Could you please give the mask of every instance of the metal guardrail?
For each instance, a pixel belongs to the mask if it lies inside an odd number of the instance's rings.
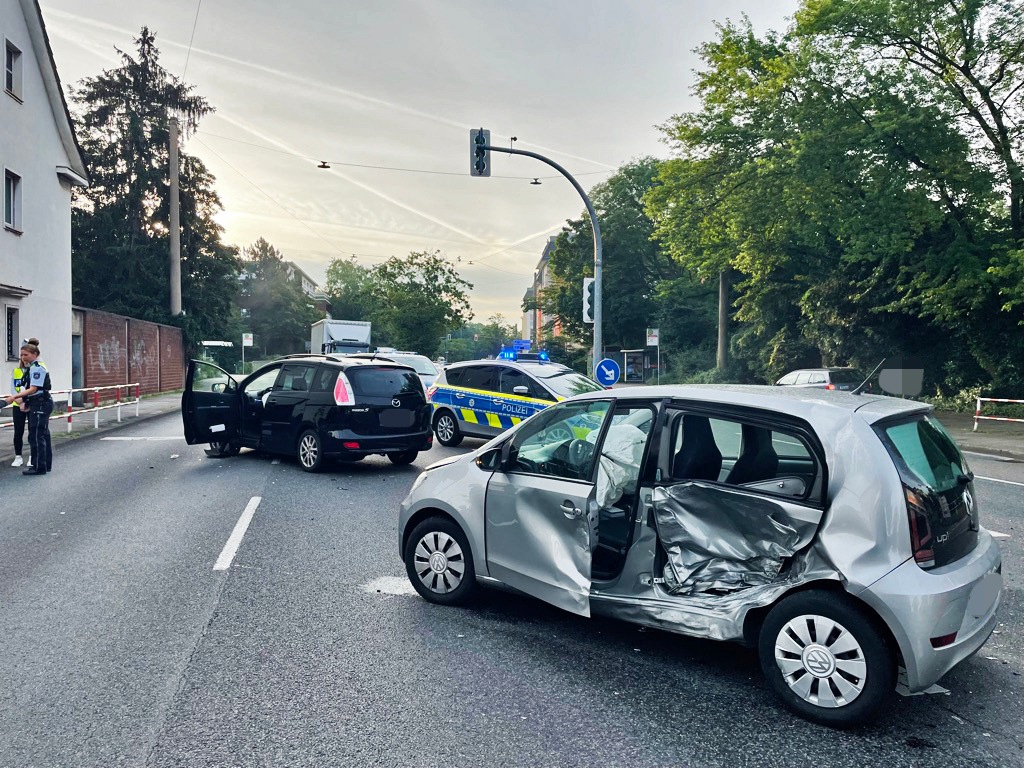
[[[988,398],[982,398],[978,397],[977,402],[974,423],[972,431],[977,431],[979,420],[987,420],[1024,423],[1024,419],[1020,418],[985,416],[981,416],[982,403],[986,402],[1001,403],[1024,404],[1024,400]]]
[[[93,413],[94,428],[99,428],[99,412],[111,409],[117,409],[117,421],[121,423],[122,417],[121,407],[135,405],[135,417],[139,416],[139,405],[141,397],[141,383],[133,383],[101,387],[55,390],[50,392],[51,397],[57,395],[71,395],[77,393],[91,393],[92,406],[88,408],[75,410],[69,396],[67,413],[56,413],[50,416],[50,420],[67,418],[67,432],[71,432],[74,417]],[[103,405],[100,404],[104,398],[101,394],[114,390],[115,402]],[[13,424],[1,424],[0,429],[11,427]],[[122,390],[126,390],[127,399],[122,400]],[[132,390],[134,390],[134,399],[130,399]]]

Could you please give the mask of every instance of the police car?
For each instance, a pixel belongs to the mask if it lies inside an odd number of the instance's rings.
[[[446,446],[458,446],[465,436],[491,438],[541,410],[574,395],[602,390],[601,385],[563,365],[551,363],[544,353],[503,352],[499,359],[469,361],[447,365],[427,392],[427,398],[433,408],[432,426],[439,442]]]

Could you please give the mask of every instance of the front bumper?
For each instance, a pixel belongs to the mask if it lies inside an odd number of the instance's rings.
[[[923,691],[939,680],[948,671],[982,647],[995,628],[1002,587],[1001,556],[997,544],[988,532],[981,529],[978,544],[972,553],[947,566],[925,571],[912,560],[907,561],[860,593],[859,597],[875,609],[888,625],[898,643],[907,673],[907,684],[911,692]],[[932,647],[932,639],[954,634],[956,640],[939,648]]]

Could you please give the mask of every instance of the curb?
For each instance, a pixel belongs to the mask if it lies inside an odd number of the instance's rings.
[[[985,447],[957,440],[958,444],[962,451],[977,454],[990,456],[999,459],[1006,459],[1016,461],[1024,462],[1024,453],[1015,452],[991,447]]]

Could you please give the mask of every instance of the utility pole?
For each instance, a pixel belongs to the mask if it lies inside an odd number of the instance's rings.
[[[598,364],[603,356],[602,321],[602,288],[603,282],[602,243],[599,223],[591,201],[584,190],[571,174],[554,161],[539,154],[523,150],[494,146],[489,144],[490,133],[481,128],[471,130],[471,174],[477,176],[489,176],[490,172],[488,152],[496,152],[531,157],[547,164],[563,175],[574,187],[585,203],[591,222],[594,241],[594,280],[592,372],[596,372]]]
[[[174,117],[169,119],[170,167],[170,312],[172,317],[176,317],[182,313],[181,288],[180,229],[179,195],[178,123]]]

